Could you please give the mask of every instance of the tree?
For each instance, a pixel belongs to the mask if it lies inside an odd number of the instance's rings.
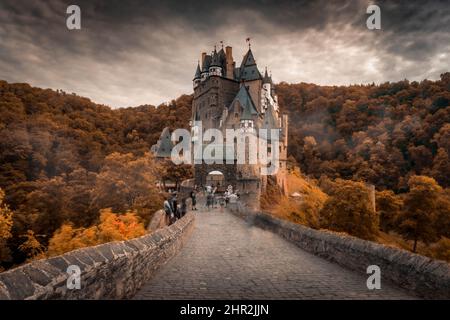
[[[450,238],[442,237],[433,247],[432,252],[432,256],[436,259],[438,259],[450,262]]]
[[[446,150],[443,148],[439,148],[435,157],[433,161],[433,164],[431,172],[432,177],[437,180],[440,185],[450,185],[450,160]]]
[[[332,193],[325,203],[320,213],[320,223],[322,227],[341,232],[345,232],[358,237],[369,240],[374,239],[378,232],[379,222],[378,214],[374,210],[370,199],[369,190],[363,182],[359,182],[337,179],[334,184]]]
[[[434,227],[438,236],[446,237],[450,239],[450,189],[446,189],[443,193],[439,195],[437,206],[437,211],[436,209],[437,214]]]
[[[439,132],[434,135],[433,140],[438,146],[439,148],[443,148],[447,153],[448,154],[450,154],[450,123],[446,123],[440,128]]]
[[[159,167],[155,162],[153,156],[147,153],[142,157],[137,157],[132,154],[125,154],[113,153],[105,158],[105,162],[101,171],[97,176],[95,185],[92,191],[92,201],[91,206],[97,210],[104,208],[112,208],[113,211],[120,212],[124,212],[130,210],[136,210],[145,221],[149,220],[152,214],[162,207],[163,195],[158,191],[156,186]]]
[[[113,213],[110,208],[101,210],[100,223],[98,226],[98,238],[101,243],[105,242],[126,240],[144,235],[146,233],[145,228],[140,219],[135,212],[129,211],[122,215]]]
[[[435,222],[437,218],[438,199],[442,189],[433,178],[425,176],[413,176],[408,180],[409,191],[404,200],[404,211],[399,216],[399,220],[398,231],[405,239],[414,241],[412,251],[416,253],[417,247],[417,242],[420,240],[425,243],[429,243],[436,240],[436,235]]]
[[[170,159],[166,159],[161,162],[161,167],[160,165],[161,170],[158,174],[165,188],[166,181],[170,181],[175,183],[175,189],[178,190],[180,185],[183,180],[189,179],[193,177],[192,166],[187,164],[175,165]]]
[[[56,230],[52,238],[50,239],[47,252],[47,256],[53,256],[58,255],[80,248],[90,245],[94,245],[98,243],[97,242],[95,230],[80,228],[74,228],[72,224],[64,224],[57,230]],[[86,236],[89,235],[90,237]]]
[[[10,251],[7,245],[7,240],[12,237],[11,231],[13,223],[13,212],[9,208],[4,202],[4,198],[5,194],[3,190],[0,187],[0,270],[1,268],[1,263],[6,261],[10,259]]]
[[[120,241],[130,239],[144,235],[146,232],[144,225],[134,211],[123,214],[119,214],[113,213],[109,207],[108,209],[102,209],[100,213],[100,220],[98,224],[87,228],[74,228],[73,224],[67,223],[62,225],[54,234],[49,243],[47,254],[49,256],[57,255],[77,249],[85,247],[113,241]]]
[[[41,179],[33,182],[34,190],[27,194],[26,198],[17,211],[17,214],[23,223],[19,231],[20,235],[24,233],[29,229],[38,234],[51,235],[55,230],[59,228],[63,221],[67,220],[68,216],[67,203],[67,192],[65,192],[66,183],[62,177],[59,176],[51,179]]]
[[[19,246],[19,250],[20,250],[27,255],[27,257],[31,260],[35,259],[44,258],[45,256],[44,252],[45,248],[41,244],[36,238],[35,234],[32,230],[28,230],[26,234],[23,237],[27,239]]]
[[[402,199],[398,196],[396,196],[392,190],[385,190],[376,193],[376,207],[380,217],[380,229],[385,232],[395,229],[397,219],[401,212],[403,205]]]

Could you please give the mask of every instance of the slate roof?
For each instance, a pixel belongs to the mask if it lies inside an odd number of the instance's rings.
[[[200,79],[201,77],[201,72],[199,63],[198,63],[194,78],[194,80],[196,79]]]
[[[211,63],[212,58],[211,55],[206,55],[204,60],[203,63],[202,68],[202,72],[207,72],[209,71],[209,67]]]
[[[242,84],[238,93],[234,99],[231,105],[233,105],[238,100],[242,108],[242,110],[240,118],[242,120],[252,120],[255,115],[258,115],[258,112],[250,95],[246,86]]]
[[[214,51],[212,54],[211,62],[210,66],[221,66],[220,60],[218,59],[220,59],[218,54],[215,48]]]
[[[268,83],[272,84],[272,80],[270,76],[268,74],[267,69],[266,67],[264,76],[263,81],[263,83]]]
[[[275,111],[272,106],[273,105],[269,104],[264,114],[262,125],[261,124],[261,129],[267,129],[266,133],[262,132],[260,133],[260,137],[264,139],[269,140],[271,137],[271,129],[280,129],[276,116]]]

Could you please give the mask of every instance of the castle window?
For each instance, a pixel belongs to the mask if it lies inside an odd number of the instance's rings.
[[[239,115],[236,111],[235,116],[235,118],[238,118]]]

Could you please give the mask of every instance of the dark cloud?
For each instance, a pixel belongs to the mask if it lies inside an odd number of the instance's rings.
[[[130,1],[106,0],[60,1],[0,0],[0,78],[17,82],[28,82],[36,86],[58,88],[90,97],[95,101],[116,107],[150,103],[157,104],[191,91],[191,78],[201,51],[209,51],[221,40],[233,46],[235,59],[239,62],[246,49],[245,38],[251,36],[255,55],[261,69],[267,66],[271,67],[275,81],[312,82],[323,84],[342,84],[393,81],[405,78],[416,80],[438,77],[441,72],[449,71],[450,39],[450,9],[447,1],[377,1],[382,13],[382,30],[372,32],[366,28],[366,8],[371,2],[366,0],[330,1],[323,0],[313,1],[211,1]],[[82,31],[68,31],[65,25],[66,9],[69,4],[78,4],[82,11]]]

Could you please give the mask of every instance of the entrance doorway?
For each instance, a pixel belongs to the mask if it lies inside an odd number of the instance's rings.
[[[225,180],[224,175],[222,172],[218,171],[211,171],[206,177],[206,185],[209,186],[217,187],[218,192],[219,191],[221,191],[225,190]]]

